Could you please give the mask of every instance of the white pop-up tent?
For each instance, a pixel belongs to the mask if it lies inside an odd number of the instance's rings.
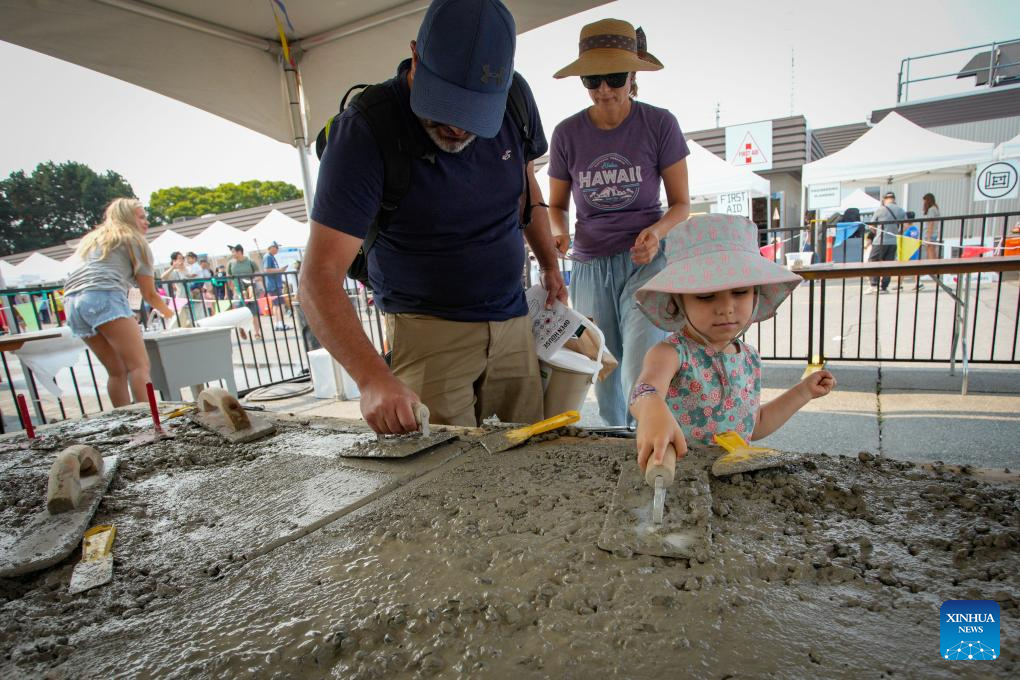
[[[892,111],[876,125],[850,145],[836,153],[803,166],[802,182],[804,186],[838,182],[852,185],[908,183],[912,181],[961,177],[971,173],[977,164],[994,160],[994,144],[956,139],[933,132],[917,125]]]
[[[195,250],[193,240],[178,233],[172,230],[168,229],[155,238],[150,244],[154,258],[156,263],[164,263],[170,261],[170,256],[173,252],[178,251],[184,253]]]
[[[0,278],[4,283],[5,286],[12,285],[14,280],[17,276],[16,266],[4,260],[0,260]]]
[[[310,230],[308,224],[300,222],[284,214],[274,208],[256,225],[244,233],[246,236],[254,241],[258,250],[265,250],[269,244],[275,242],[284,247],[305,247],[308,241]]]
[[[336,113],[341,95],[353,84],[378,82],[392,76],[400,59],[410,58],[409,42],[415,38],[429,1],[425,0],[346,0],[342,2],[223,0],[200,2],[193,0],[13,0],[0,2],[0,39],[62,59],[182,101],[299,148],[307,200],[312,194],[305,148],[328,118]],[[606,0],[506,0],[520,33],[601,4]]]
[[[1013,159],[1020,158],[1020,133],[1017,136],[999,145],[996,149],[996,159]]]
[[[842,213],[851,208],[856,208],[863,214],[872,213],[881,206],[881,202],[869,195],[862,189],[858,188],[842,200],[839,206],[838,210]]]
[[[16,285],[30,285],[36,283],[43,283],[59,281],[66,277],[67,269],[63,263],[38,252],[34,252],[22,262],[15,266],[13,274],[8,283],[16,282]]]
[[[745,191],[756,197],[769,196],[771,184],[769,180],[745,168],[733,166],[692,140],[686,140],[691,154],[687,158],[687,166],[689,182],[689,192],[693,203],[714,201],[720,194]]]
[[[204,254],[215,256],[228,254],[232,246],[239,244],[248,252],[255,249],[255,243],[246,233],[224,222],[217,220],[199,234],[191,239],[191,249],[198,254]]]

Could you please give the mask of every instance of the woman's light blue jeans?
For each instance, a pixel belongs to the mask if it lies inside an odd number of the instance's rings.
[[[628,394],[640,373],[645,354],[652,347],[666,338],[668,334],[654,326],[636,306],[634,294],[639,288],[665,267],[666,261],[662,246],[649,264],[638,266],[633,263],[629,251],[594,259],[587,262],[574,262],[571,275],[570,297],[573,308],[594,321],[604,334],[607,348],[621,365],[602,381],[597,381],[595,389],[601,416],[606,425],[615,426],[632,424],[634,420],[627,408]]]

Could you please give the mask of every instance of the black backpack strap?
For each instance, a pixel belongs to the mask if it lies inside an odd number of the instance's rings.
[[[355,92],[370,87],[366,84],[357,84],[348,89],[340,101],[339,112],[329,119],[317,135],[315,145],[316,155],[320,161],[327,145],[332,125],[337,122],[340,116],[346,108],[348,100]]]
[[[524,89],[522,76],[515,71],[513,77],[507,100],[507,109],[522,138],[525,164],[524,169],[525,201],[522,219],[522,227],[527,227],[531,221],[532,209],[530,183],[527,172],[527,164],[534,159],[534,147],[533,132],[530,127],[530,120],[526,95]]]
[[[363,241],[361,251],[366,254],[372,247],[379,233],[387,227],[390,220],[410,186],[411,159],[422,154],[420,146],[416,144],[409,128],[399,100],[399,92],[394,80],[365,88],[351,103],[364,117],[370,128],[381,153],[384,169],[383,187],[379,210]]]
[[[513,77],[507,100],[507,108],[521,136],[524,145],[525,159],[528,163],[535,158],[534,151],[534,132],[530,127],[530,119],[528,105],[523,82],[523,77],[515,71]]]

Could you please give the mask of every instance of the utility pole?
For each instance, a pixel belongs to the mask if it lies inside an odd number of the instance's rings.
[[[715,127],[718,128],[720,127],[720,103],[717,101],[715,109]]]
[[[790,108],[789,115],[792,117],[794,113],[795,71],[795,48],[791,46],[790,75]]]

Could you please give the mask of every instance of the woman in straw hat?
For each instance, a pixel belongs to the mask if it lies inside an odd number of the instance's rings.
[[[760,407],[761,361],[756,349],[739,339],[752,324],[769,319],[800,282],[802,278],[760,255],[755,224],[744,218],[725,214],[693,217],[683,229],[674,231],[666,242],[668,266],[637,291],[637,305],[658,328],[673,334],[647,352],[641,373],[630,395],[630,411],[638,421],[637,435],[638,465],[643,469],[651,454],[658,463],[670,442],[679,455],[687,451],[687,443],[710,444],[715,434],[736,431],[746,439],[760,439],[775,431],[812,399],[827,395],[837,383],[829,371],[816,371],[768,404]]]
[[[672,228],[688,217],[690,204],[685,157],[690,153],[677,121],[669,111],[637,101],[636,72],[661,70],[662,64],[646,51],[643,31],[624,21],[609,18],[586,26],[581,31],[578,59],[556,73],[556,79],[578,75],[593,104],[560,123],[553,133],[550,152],[550,217],[557,248],[565,254],[569,244],[567,217],[571,195],[578,210],[573,252],[574,264],[570,286],[572,305],[581,313],[592,318],[605,334],[607,347],[620,361],[622,367],[595,386],[601,416],[608,425],[625,425],[629,420],[625,395],[638,374],[644,353],[664,337],[634,308],[633,295],[638,288],[663,268],[665,261],[659,245]],[[669,209],[663,212],[660,202],[660,183],[665,185]]]
[[[144,236],[149,227],[144,208],[136,198],[117,198],[105,210],[103,222],[83,238],[76,251],[83,263],[67,277],[64,288],[64,302],[68,325],[75,336],[80,337],[106,368],[108,374],[107,391],[113,406],[122,406],[132,402],[129,386],[135,401],[145,401],[147,384],[150,380],[150,366],[138,324],[128,302],[127,292],[133,285],[139,288],[143,298],[166,319],[174,315],[154,287],[153,254]]]

